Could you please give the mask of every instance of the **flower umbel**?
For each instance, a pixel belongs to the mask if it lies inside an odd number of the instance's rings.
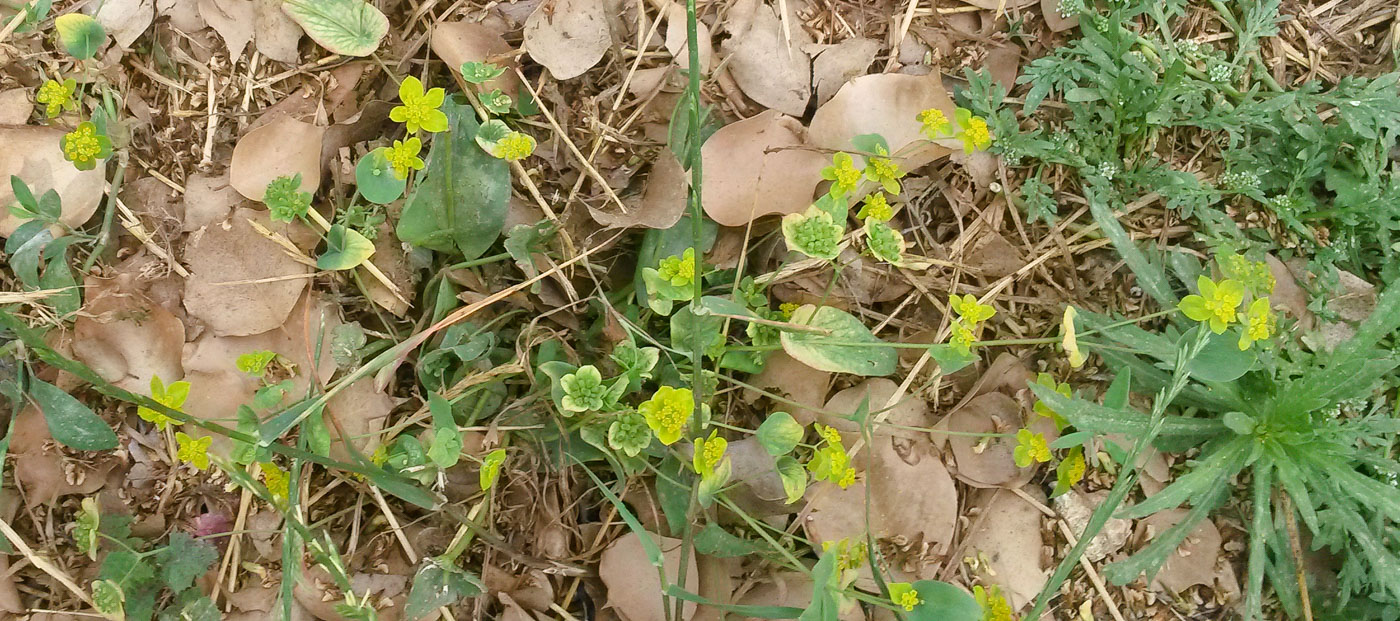
[[[865,177],[881,185],[887,193],[898,195],[901,190],[899,180],[907,174],[901,170],[896,162],[887,156],[888,152],[883,148],[878,148],[878,156],[868,157],[864,171]]]
[[[833,164],[821,170],[822,177],[833,182],[828,194],[834,197],[839,197],[854,192],[862,177],[862,171],[854,166],[854,160],[850,154],[843,152],[839,152],[833,155]]]
[[[50,119],[54,118],[64,111],[70,111],[76,109],[77,103],[74,98],[76,87],[76,81],[70,78],[60,82],[56,80],[48,80],[40,88],[35,98],[36,102],[45,106],[46,117]]]
[[[498,158],[508,161],[518,161],[532,154],[536,146],[536,140],[531,136],[522,132],[512,131],[497,141],[493,155]]]
[[[685,250],[681,256],[672,256],[664,258],[658,263],[658,270],[659,276],[674,286],[681,287],[694,283],[696,261],[693,247]]]
[[[920,122],[922,131],[927,139],[931,141],[951,135],[952,124],[941,110],[935,108],[931,108],[916,114],[916,120]]]
[[[696,472],[703,477],[710,477],[714,472],[716,467],[724,457],[727,447],[727,439],[717,436],[717,430],[712,432],[708,438],[697,438],[694,443],[694,454],[692,460],[692,464]]]
[[[901,607],[906,611],[913,611],[915,607],[923,602],[915,588],[910,583],[904,582],[890,583],[888,587],[891,600],[894,604]]]
[[[1243,301],[1245,290],[1244,285],[1237,280],[1227,279],[1217,283],[1203,275],[1198,277],[1199,295],[1189,295],[1182,299],[1178,307],[1187,317],[1198,322],[1207,323],[1212,331],[1217,334],[1223,333],[1228,326],[1236,320],[1236,312]]]
[[[1033,432],[1029,429],[1023,428],[1018,431],[1016,436],[1018,444],[1013,453],[1013,457],[1017,466],[1022,468],[1030,466],[1033,462],[1038,463],[1048,462],[1052,456],[1047,442],[1043,434]]]
[[[669,446],[680,439],[686,424],[692,415],[695,405],[692,391],[687,388],[676,388],[669,386],[661,386],[651,398],[639,405],[638,410],[644,417],[647,424],[662,443]]]
[[[594,365],[585,365],[574,372],[563,376],[560,381],[562,387],[565,394],[560,401],[565,413],[596,411],[604,409],[608,394],[608,388],[604,385],[602,375]]]
[[[1242,313],[1239,318],[1244,327],[1238,344],[1240,350],[1248,350],[1255,341],[1265,341],[1273,335],[1277,325],[1277,318],[1270,306],[1270,301],[1266,296],[1254,300],[1249,306],[1247,313]]]
[[[95,168],[97,159],[103,159],[111,155],[112,144],[108,137],[99,132],[95,124],[89,121],[81,123],[72,131],[64,135],[61,141],[61,149],[66,159],[74,164],[78,170],[90,170]]]
[[[422,147],[422,142],[418,137],[414,136],[405,141],[395,140],[392,147],[387,148],[384,154],[386,160],[390,163],[397,178],[402,180],[407,178],[411,170],[422,170],[425,166],[425,162],[419,157]]]
[[[284,499],[289,497],[289,493],[290,477],[288,472],[282,469],[272,462],[260,462],[259,466],[261,471],[264,484],[273,496],[280,499]]]
[[[840,433],[831,427],[816,423],[815,427],[823,441],[823,446],[816,451],[806,466],[815,480],[824,480],[832,482],[844,489],[854,482],[855,473],[845,449]]]
[[[951,294],[949,303],[951,308],[963,319],[974,326],[994,316],[996,312],[993,307],[979,303],[977,299],[970,294],[960,296],[956,294]]]
[[[884,192],[876,191],[866,196],[862,206],[857,215],[857,219],[874,220],[878,222],[885,222],[890,220],[893,216],[893,211]]]
[[[399,84],[399,94],[402,104],[390,110],[390,119],[396,122],[404,123],[409,133],[416,133],[421,130],[434,133],[445,131],[449,128],[448,118],[439,108],[443,105],[446,91],[442,88],[432,88],[425,93],[423,85],[418,78],[409,75]]]
[[[906,246],[906,242],[899,231],[885,223],[871,219],[867,219],[863,228],[866,234],[866,240],[867,246],[873,256],[891,264],[898,266],[903,264],[903,253]]]
[[[190,383],[185,381],[174,382],[167,386],[160,380],[159,376],[153,376],[150,383],[151,399],[172,410],[180,411],[190,392]],[[158,411],[142,406],[137,411],[139,417],[156,425],[159,429],[163,430],[170,424],[180,425],[180,422]]]
[[[971,346],[976,340],[976,336],[972,327],[960,317],[955,317],[950,324],[950,331],[949,343],[955,346],[959,352],[965,354],[970,352]]]
[[[630,457],[635,457],[651,443],[652,433],[647,424],[646,418],[638,412],[630,410],[620,414],[609,426],[607,436],[609,446],[615,450],[622,451]]]
[[[842,224],[836,222],[831,214],[813,205],[801,214],[789,214],[783,217],[781,227],[786,242],[790,250],[794,250],[811,257],[829,260],[835,259],[839,252],[839,244],[844,231]]]
[[[991,145],[993,139],[986,121],[981,117],[972,115],[969,110],[959,108],[957,112],[958,122],[962,130],[959,136],[963,143],[965,153],[971,153],[976,150],[984,149]]]
[[[1246,289],[1256,296],[1267,296],[1272,294],[1276,281],[1271,269],[1265,261],[1251,261],[1239,254],[1233,253],[1221,258],[1216,259],[1223,273],[1227,278],[1240,281]]]
[[[982,621],[1014,621],[1013,613],[1010,604],[1002,593],[999,586],[992,586],[989,591],[980,586],[974,586],[974,599],[982,608],[983,612]]]
[[[208,452],[212,444],[213,436],[206,436],[199,438],[195,438],[183,432],[175,432],[178,447],[177,458],[192,465],[198,470],[202,471],[208,468],[210,463]]]

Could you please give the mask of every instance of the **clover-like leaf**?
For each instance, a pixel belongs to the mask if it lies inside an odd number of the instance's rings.
[[[368,56],[378,49],[380,42],[388,32],[389,22],[386,16],[371,4],[363,0],[284,0],[283,10],[297,22],[313,40],[333,53],[349,56],[363,57]]]

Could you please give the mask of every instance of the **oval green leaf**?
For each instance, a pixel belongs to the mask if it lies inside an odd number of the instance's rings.
[[[29,387],[29,394],[39,406],[48,425],[51,435],[57,442],[74,449],[87,451],[108,450],[118,447],[118,438],[111,428],[89,408],[67,393],[55,386],[33,377]]]
[[[321,270],[343,270],[355,268],[364,263],[375,251],[373,243],[359,232],[338,224],[331,227],[327,235],[327,251],[317,259],[317,268]]]
[[[71,13],[55,18],[55,29],[57,33],[59,42],[70,55],[79,60],[86,60],[94,57],[106,39],[105,29],[93,17],[79,13]]]
[[[873,335],[859,319],[836,308],[805,305],[793,312],[791,323],[825,330],[828,334],[784,331],[779,338],[785,351],[795,359],[818,370],[868,376],[884,376],[895,372],[897,356],[895,351]]]
[[[786,503],[791,504],[801,499],[805,493],[807,486],[807,475],[804,466],[791,456],[783,455],[776,460],[776,467],[786,495]]]
[[[912,584],[921,600],[906,616],[910,621],[980,621],[983,617],[982,608],[973,596],[956,586],[946,582],[927,580],[921,580]]]
[[[407,180],[398,178],[395,174],[385,155],[387,148],[382,147],[372,151],[362,158],[355,168],[356,183],[360,194],[368,201],[378,204],[387,204],[401,198],[405,189]]]
[[[389,23],[387,17],[371,4],[362,0],[284,0],[283,9],[316,42],[333,53],[358,57],[368,56],[378,49],[381,39],[388,33]]]
[[[756,432],[756,437],[761,446],[771,455],[780,456],[789,453],[802,440],[804,433],[803,427],[789,414],[785,412],[774,412],[759,427]]]

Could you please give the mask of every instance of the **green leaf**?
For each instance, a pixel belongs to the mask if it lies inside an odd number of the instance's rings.
[[[1132,437],[1144,436],[1152,426],[1151,417],[1136,411],[1108,408],[1077,397],[1066,397],[1045,386],[1032,382],[1027,383],[1035,395],[1049,407],[1069,420],[1077,429],[1101,434],[1116,433]],[[1177,416],[1166,416],[1157,442],[1169,444],[1175,443],[1187,446],[1193,446],[1218,435],[1226,429],[1221,421]]]
[[[386,157],[387,147],[381,147],[365,155],[356,166],[355,173],[357,187],[361,195],[368,201],[379,204],[388,204],[400,198],[406,187],[407,179],[398,179]]]
[[[776,459],[776,467],[786,495],[786,503],[791,504],[801,499],[805,493],[808,481],[806,470],[801,463],[791,456],[785,455]]]
[[[789,414],[785,412],[773,412],[759,427],[756,431],[756,437],[761,446],[772,456],[781,456],[787,454],[802,440],[804,433],[803,427]]]
[[[469,61],[464,63],[459,67],[465,81],[472,84],[481,84],[500,76],[506,72],[504,68],[491,63],[486,63],[475,61]]]
[[[1253,367],[1257,359],[1256,349],[1239,350],[1238,337],[1232,331],[1221,334],[1212,334],[1201,352],[1187,364],[1187,369],[1192,376],[1207,382],[1231,382],[1242,376]],[[1184,348],[1196,337],[1194,333],[1189,332],[1177,342],[1177,348]]]
[[[63,15],[55,18],[54,25],[60,43],[69,54],[79,60],[86,60],[92,58],[106,41],[106,31],[93,17],[77,12]]]
[[[473,597],[483,593],[483,586],[477,577],[457,567],[454,562],[439,558],[427,558],[415,574],[412,581],[412,586],[405,606],[404,617],[408,619],[417,619],[425,616],[442,606],[449,605],[464,597]]]
[[[396,229],[399,238],[411,244],[442,252],[459,251],[465,261],[478,258],[496,241],[504,227],[510,183],[508,164],[489,155],[474,144],[478,127],[472,107],[451,97],[442,107],[450,122],[450,131],[434,139],[422,180],[408,199]]]
[[[125,619],[124,602],[125,598],[119,585],[109,580],[96,580],[91,587],[93,604],[96,611],[103,616],[110,619]]]
[[[55,386],[36,378],[30,378],[29,393],[43,413],[54,441],[74,449],[86,451],[109,450],[118,447],[118,438],[109,426],[89,408],[67,393]]]
[[[194,580],[208,571],[214,562],[218,561],[218,553],[214,546],[206,542],[195,540],[186,533],[178,531],[170,536],[169,545],[157,554],[158,562],[163,580],[172,591],[177,593],[190,587]]]
[[[1232,411],[1224,414],[1222,419],[1225,426],[1238,435],[1249,435],[1254,433],[1256,426],[1256,421],[1247,414],[1237,411]]]
[[[371,4],[362,0],[284,0],[283,10],[297,22],[314,41],[333,53],[359,57],[368,56],[378,49],[381,40],[388,32],[389,22],[386,16]]]
[[[794,311],[791,322],[828,331],[829,335],[805,332],[783,331],[779,338],[785,351],[795,359],[818,370],[868,376],[885,376],[894,372],[897,358],[895,350],[886,346],[856,317],[833,307],[816,307],[809,304]]]
[[[364,263],[375,252],[374,243],[357,231],[340,224],[336,224],[331,227],[327,235],[327,250],[317,260],[317,269],[334,271],[352,269]]]
[[[765,550],[765,546],[741,538],[730,533],[718,524],[711,522],[694,535],[694,547],[698,553],[723,558],[734,558],[760,554]]]
[[[928,350],[931,358],[938,363],[940,374],[947,375],[955,372],[978,360],[978,356],[970,351],[963,352],[960,348],[950,344],[935,344],[930,346]]]
[[[921,602],[905,615],[911,621],[981,621],[983,612],[982,608],[972,596],[958,587],[946,582],[927,580],[923,580],[912,583]]]
[[[429,406],[433,423],[432,443],[427,452],[429,458],[440,468],[446,469],[456,465],[460,458],[463,446],[462,439],[453,416],[451,403],[437,393],[429,393]]]

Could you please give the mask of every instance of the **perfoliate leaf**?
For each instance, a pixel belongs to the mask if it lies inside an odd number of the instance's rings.
[[[343,225],[338,224],[332,226],[327,235],[327,250],[317,260],[317,269],[334,271],[352,269],[364,263],[375,251],[374,244],[360,233]]]
[[[56,17],[54,23],[59,42],[70,55],[79,60],[87,60],[94,56],[106,40],[106,31],[93,17],[80,13],[70,13]]]
[[[804,434],[803,427],[789,414],[785,412],[774,412],[759,427],[756,432],[756,436],[760,444],[770,455],[777,456],[787,455],[800,442]]]
[[[388,33],[389,23],[387,17],[370,3],[362,0],[285,0],[283,10],[297,22],[313,40],[333,53],[359,57],[368,56],[378,49],[381,39]]]
[[[780,334],[780,341],[785,351],[795,359],[818,370],[868,376],[885,376],[894,372],[897,357],[894,349],[887,347],[857,318],[836,308],[805,305],[794,311],[791,322],[827,331],[829,335],[809,332],[785,331]]]
[[[801,499],[805,493],[807,486],[807,472],[801,463],[791,456],[785,455],[777,458],[776,465],[786,496],[786,503],[791,504]]]
[[[400,198],[406,187],[407,179],[401,179],[395,174],[391,165],[385,155],[387,148],[381,147],[365,155],[356,166],[355,173],[357,187],[361,195],[368,201],[379,204],[388,204]]]

